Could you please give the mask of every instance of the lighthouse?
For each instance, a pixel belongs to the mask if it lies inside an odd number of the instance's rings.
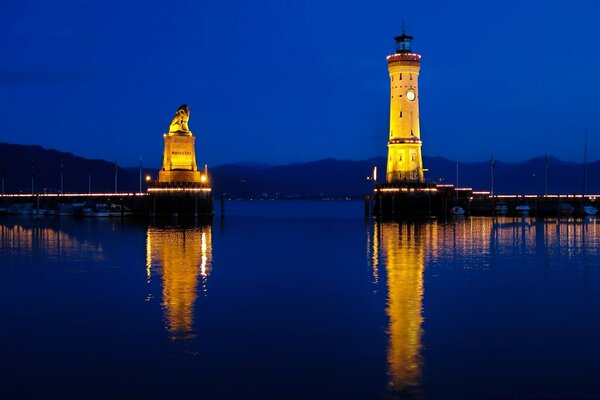
[[[421,149],[422,143],[420,137],[418,77],[419,77],[421,55],[412,52],[412,36],[407,35],[403,32],[401,36],[396,37],[396,53],[387,56],[388,69],[390,80],[390,115],[388,153],[386,176],[386,183],[424,183]]]

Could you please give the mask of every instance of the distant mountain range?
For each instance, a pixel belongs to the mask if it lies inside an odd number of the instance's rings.
[[[264,164],[229,164],[210,168],[215,194],[225,193],[238,197],[347,197],[363,196],[372,190],[373,182],[366,179],[372,174],[373,167],[378,166],[379,181],[385,180],[385,158],[380,157],[367,160],[357,161],[330,159],[285,165],[271,166]],[[63,167],[64,192],[87,192],[90,173],[92,192],[112,192],[115,188],[115,164],[104,160],[90,160],[67,153],[35,146],[0,143],[0,167],[3,172],[6,193],[31,192],[31,179],[33,170],[35,191],[57,192],[60,188],[61,162]],[[545,161],[542,156],[522,162],[510,163],[495,161],[495,193],[543,194],[545,190]],[[567,162],[548,157],[548,192],[558,194],[583,192],[584,168],[582,164]],[[458,163],[459,186],[471,187],[477,190],[489,190],[491,185],[491,165],[489,161],[470,163]],[[456,162],[440,157],[424,157],[424,164],[428,171],[425,175],[429,181],[456,184]],[[117,167],[118,191],[137,191],[139,187],[139,169],[135,167]],[[600,193],[600,160],[587,163],[587,193]],[[144,168],[144,172],[156,176],[157,169]]]

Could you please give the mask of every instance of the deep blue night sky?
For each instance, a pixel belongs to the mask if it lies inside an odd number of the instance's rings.
[[[198,164],[216,165],[232,162],[285,163],[325,158],[362,159],[386,154],[389,102],[386,56],[394,50],[393,36],[400,34],[403,19],[408,33],[415,37],[413,49],[423,55],[420,81],[421,123],[424,154],[468,161],[488,159],[492,153],[502,161],[518,161],[547,153],[566,160],[582,162],[585,130],[589,130],[589,159],[600,159],[600,115],[597,111],[600,88],[600,29],[597,21],[600,5],[593,1],[464,2],[262,1],[159,2],[148,0],[118,5],[104,1],[7,2],[0,14],[0,31],[3,55],[0,59],[0,142],[37,144],[90,157],[118,160],[119,164],[135,166],[141,154],[146,165],[159,166],[162,154],[162,136],[179,104],[186,103],[192,108],[190,127],[197,137]]]

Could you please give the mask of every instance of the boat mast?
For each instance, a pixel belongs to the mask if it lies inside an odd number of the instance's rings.
[[[64,194],[64,166],[63,159],[61,159],[60,166],[60,194]]]
[[[545,155],[545,194],[547,197],[548,193],[548,158],[546,153]]]
[[[493,155],[492,154],[491,161],[491,196],[495,195],[494,194],[494,175],[495,163],[495,159]]]
[[[458,199],[458,194],[459,178],[459,174],[458,176],[459,170],[459,165],[457,161],[456,166],[456,181],[455,194],[457,201]]]
[[[583,173],[583,195],[585,196],[587,189],[587,128],[585,132],[584,145],[584,154]]]

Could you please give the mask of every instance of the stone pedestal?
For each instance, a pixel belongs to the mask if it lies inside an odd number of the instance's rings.
[[[164,135],[164,143],[163,166],[159,172],[158,181],[162,183],[189,182],[201,183],[201,173],[198,169],[196,164],[195,149],[195,138],[191,132],[185,132],[179,133],[169,133]]]
[[[189,183],[187,182],[200,183],[201,181],[201,171],[164,171],[159,171],[158,180],[160,182],[171,183],[182,182]]]

